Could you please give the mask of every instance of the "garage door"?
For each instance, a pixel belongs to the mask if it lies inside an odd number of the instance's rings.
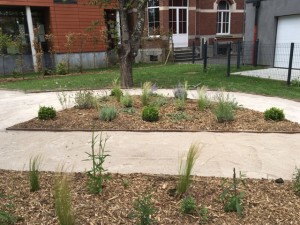
[[[283,16],[278,18],[277,32],[276,43],[275,55],[274,66],[276,67],[287,68],[289,64],[290,49],[290,45],[292,42],[295,43],[294,55],[293,64],[293,68],[295,68],[300,69],[300,28],[300,15],[293,15],[291,16]]]

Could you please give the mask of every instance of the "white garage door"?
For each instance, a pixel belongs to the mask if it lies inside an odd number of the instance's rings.
[[[294,55],[293,62],[293,68],[295,68],[300,69],[300,15],[293,15],[291,16],[283,16],[278,18],[277,32],[276,43],[274,66],[277,67],[287,68],[289,64],[290,49],[290,45],[292,42],[295,43]]]

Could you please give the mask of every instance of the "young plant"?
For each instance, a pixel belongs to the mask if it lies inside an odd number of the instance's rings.
[[[186,100],[187,99],[188,83],[186,80],[183,86],[180,81],[177,86],[173,91],[174,95],[174,97],[178,99],[182,99]]]
[[[39,156],[34,156],[36,157],[31,157],[29,163],[29,172],[30,190],[32,192],[34,192],[40,189],[39,174],[39,170],[41,161],[41,157]]]
[[[183,120],[189,120],[192,118],[189,115],[184,112],[174,112],[176,113],[172,113],[166,114],[170,119],[173,123],[177,123]]]
[[[192,144],[189,149],[185,163],[183,164],[183,159],[181,160],[179,170],[179,179],[176,190],[177,194],[177,195],[181,195],[185,193],[187,190],[191,182],[191,177],[193,166],[194,166],[197,159],[198,158],[200,149],[199,144]]]
[[[134,104],[132,96],[130,96],[127,92],[123,97],[122,95],[120,101],[122,105],[126,108],[130,108],[133,107],[133,102]]]
[[[144,84],[143,82],[142,89],[141,101],[143,106],[148,106],[150,101],[150,96],[152,92],[151,89],[152,91],[152,83],[150,82],[145,82]]]
[[[16,224],[17,222],[17,218],[10,214],[10,213],[0,210],[0,223],[1,225],[5,225]]]
[[[108,174],[106,169],[104,169],[103,165],[107,157],[110,156],[105,150],[106,143],[108,139],[108,137],[107,137],[103,139],[102,137],[102,133],[100,134],[99,141],[99,149],[98,153],[95,153],[95,146],[97,142],[97,140],[98,134],[95,138],[93,131],[92,138],[91,147],[92,149],[92,153],[85,152],[87,153],[89,159],[85,160],[88,161],[92,161],[92,169],[86,172],[88,176],[89,180],[87,186],[88,184],[89,191],[94,194],[98,194],[102,192],[103,188],[103,185],[104,181],[110,178],[109,174]]]
[[[152,196],[149,194],[145,194],[140,197],[134,202],[134,208],[135,212],[134,212],[133,216],[139,220],[139,223],[137,224],[144,225],[149,225],[154,223],[155,221],[152,217],[153,215],[157,213],[157,209],[154,206],[151,200]]]
[[[211,103],[210,102],[209,98],[207,96],[206,91],[207,93],[207,88],[205,86],[201,86],[203,87],[197,89],[198,96],[197,105],[199,110],[201,110],[201,111],[206,109],[209,108]]]
[[[300,197],[300,169],[298,168],[296,168],[294,173],[293,176],[293,186],[295,194]]]
[[[177,98],[173,101],[175,101],[175,107],[177,111],[183,111],[185,110],[186,100],[183,98]]]
[[[67,73],[67,63],[63,60],[57,64],[56,69],[56,74],[61,75],[66,75]]]
[[[225,97],[225,95],[223,91],[220,92],[220,93],[216,95],[217,105],[216,104],[215,114],[218,122],[220,123],[227,122],[235,120],[234,119],[235,110],[238,108],[238,104],[234,99],[230,99],[229,94]]]
[[[264,116],[265,120],[281,121],[285,119],[285,115],[282,109],[276,108],[277,107],[273,107],[269,109],[268,109],[264,112]]]
[[[99,113],[99,117],[101,121],[105,121],[109,122],[113,120],[117,117],[117,109],[116,111],[115,107],[110,107],[106,106],[108,107],[104,107],[100,109]]]
[[[60,174],[55,177],[54,184],[54,196],[55,208],[56,214],[61,225],[74,225],[75,223],[75,218],[74,213],[72,209],[71,195],[70,190],[70,184],[69,177],[66,175]]]
[[[204,224],[208,223],[209,217],[209,213],[208,208],[207,208],[203,206],[199,211],[199,215],[201,219],[200,218],[199,224]]]
[[[181,203],[181,212],[185,214],[192,214],[196,212],[197,210],[196,202],[194,198],[190,196],[188,196],[184,198]]]
[[[115,79],[114,79],[112,83],[112,87],[113,87],[111,91],[111,96],[115,96],[118,102],[120,102],[121,98],[122,95],[123,97],[123,93],[121,89],[120,83],[118,78],[117,78]]]
[[[38,118],[41,120],[45,120],[54,119],[56,116],[56,110],[52,107],[41,106],[39,109],[38,114]]]
[[[95,107],[95,103],[96,99],[92,91],[80,91],[75,94],[75,107],[79,109],[88,109],[93,108]]]
[[[71,103],[71,96],[67,94],[69,93],[66,92],[60,92],[62,93],[57,93],[57,96],[62,108],[62,109],[66,109],[70,107]]]
[[[223,182],[222,187],[223,191],[220,197],[222,202],[224,203],[224,208],[225,212],[236,212],[241,216],[243,215],[243,211],[242,200],[244,196],[244,193],[239,191],[238,190],[240,183],[242,183],[245,187],[245,183],[243,179],[245,177],[244,175],[240,173],[240,179],[236,177],[235,167],[233,170],[233,179],[231,183]]]
[[[142,111],[142,120],[150,122],[154,122],[159,120],[159,112],[157,108],[153,106],[145,106]]]

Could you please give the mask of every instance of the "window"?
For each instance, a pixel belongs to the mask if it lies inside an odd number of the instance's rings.
[[[54,0],[54,3],[69,4],[77,4],[77,0]]]
[[[159,29],[160,25],[159,16],[159,0],[149,0],[148,3],[148,32],[149,36],[158,35],[160,34]]]
[[[229,34],[230,32],[230,7],[227,1],[220,1],[218,5],[217,16],[217,34]]]

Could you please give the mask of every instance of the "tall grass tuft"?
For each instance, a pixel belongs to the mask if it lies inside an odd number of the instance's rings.
[[[31,156],[29,163],[29,172],[30,190],[32,192],[34,192],[40,189],[39,174],[39,170],[41,161],[41,157],[39,155],[32,158]]]
[[[75,223],[75,217],[72,208],[71,196],[70,189],[70,184],[69,178],[68,176],[61,173],[55,177],[54,184],[54,192],[55,208],[56,214],[61,225],[74,225]]]
[[[206,86],[202,86],[202,87],[197,89],[198,96],[197,103],[198,109],[201,110],[201,111],[206,109],[210,107],[211,103],[206,93],[207,93],[207,88]]]
[[[238,107],[238,103],[234,100],[236,99],[230,99],[229,94],[225,95],[223,91],[220,91],[216,96],[217,103],[215,111],[215,114],[218,122],[220,123],[232,121],[234,120],[235,112],[235,111]]]
[[[179,180],[177,186],[177,190],[176,188],[177,195],[181,195],[185,193],[187,190],[191,182],[191,176],[192,170],[199,155],[200,149],[200,145],[198,144],[192,144],[189,149],[186,159],[185,163],[183,165],[183,159],[181,160],[179,170]]]
[[[148,106],[150,101],[150,96],[151,92],[152,84],[151,82],[145,82],[144,84],[143,82],[142,89],[141,101],[143,106]]]

